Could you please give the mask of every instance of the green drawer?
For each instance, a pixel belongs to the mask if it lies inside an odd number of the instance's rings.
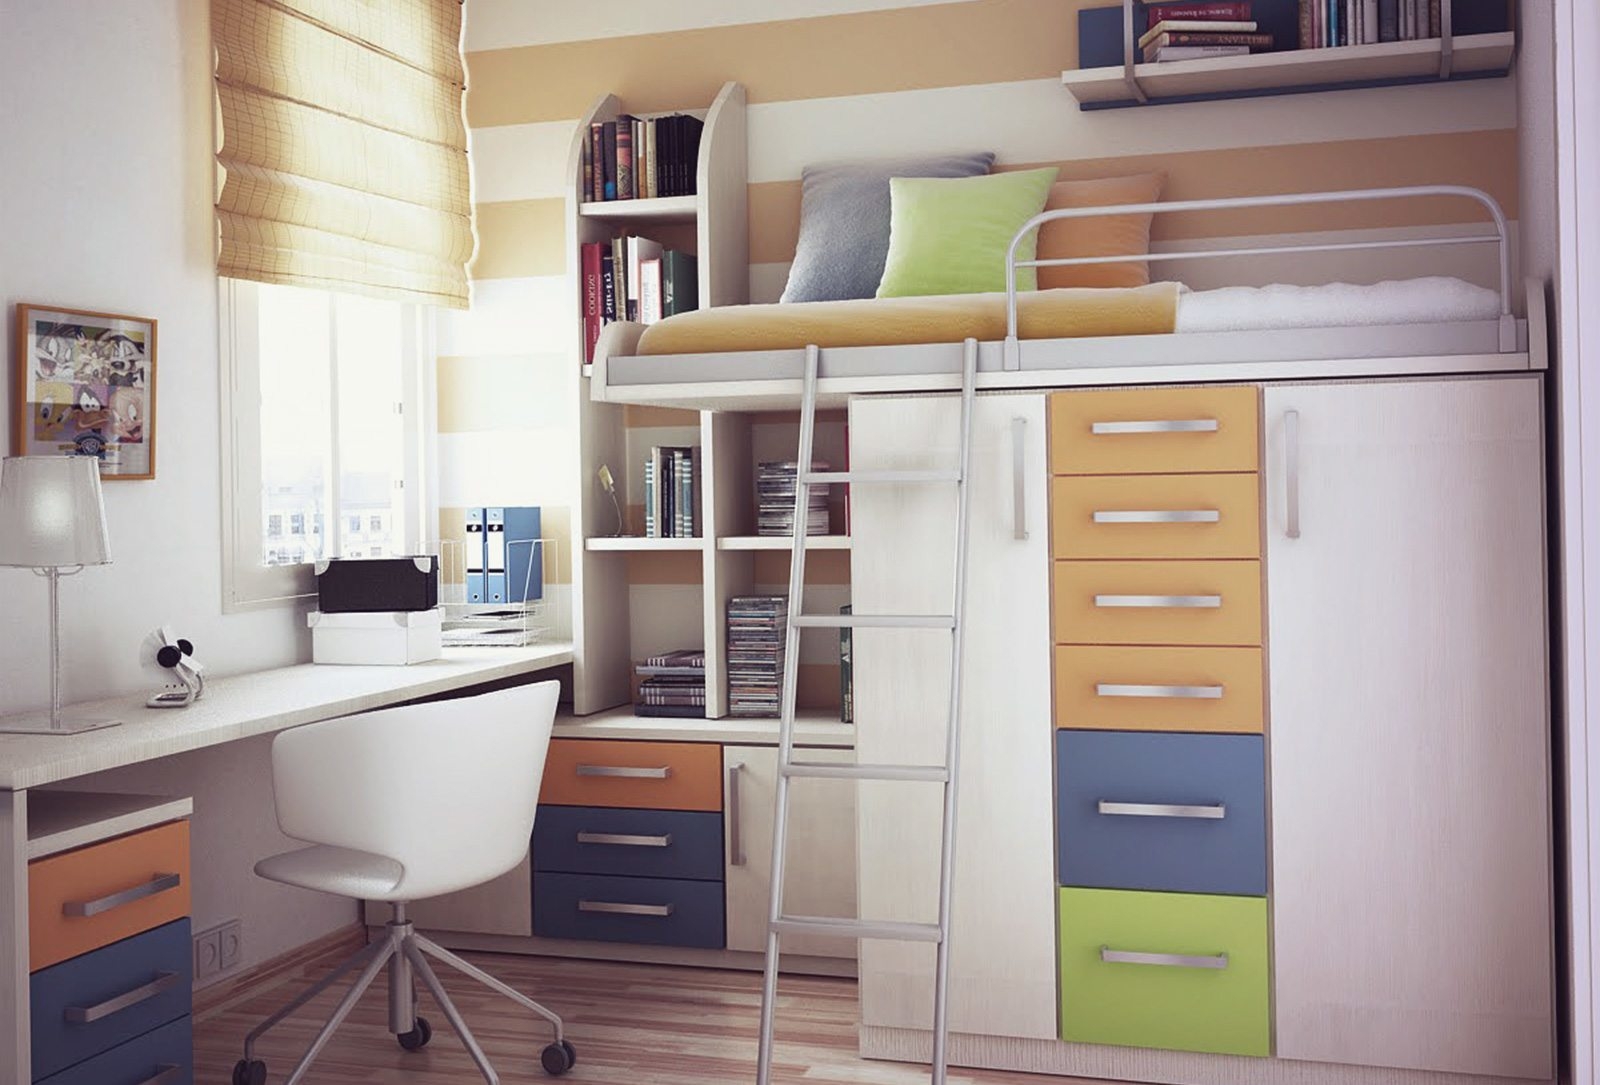
[[[1265,898],[1076,888],[1059,889],[1058,928],[1061,986],[1061,1037],[1066,1041],[1255,1056],[1270,1054],[1268,924]]]

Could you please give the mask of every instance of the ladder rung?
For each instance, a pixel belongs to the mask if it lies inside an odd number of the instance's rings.
[[[939,470],[873,470],[834,472],[830,471],[819,471],[806,472],[801,479],[809,485],[863,483],[927,483],[960,481],[960,472],[954,469]]]
[[[880,781],[947,782],[949,778],[948,768],[939,765],[869,764],[850,764],[803,762],[792,762],[781,770],[791,778],[823,778]]]
[[[849,938],[938,943],[943,940],[938,924],[862,920],[850,918],[784,916],[771,924],[771,929],[780,934],[808,934]]]
[[[798,628],[920,628],[953,629],[955,624],[954,617],[950,615],[924,615],[800,614],[791,616],[790,620]]]

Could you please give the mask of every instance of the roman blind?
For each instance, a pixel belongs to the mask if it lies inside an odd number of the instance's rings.
[[[218,274],[229,277],[362,293],[461,308],[469,303],[466,267],[474,249],[466,134],[463,117],[464,71],[460,48],[462,0],[211,0],[212,34],[215,54]]]

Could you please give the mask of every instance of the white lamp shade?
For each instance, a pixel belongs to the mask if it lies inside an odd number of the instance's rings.
[[[41,568],[108,564],[111,560],[97,458],[85,456],[33,456],[5,458],[0,464],[0,565]]]

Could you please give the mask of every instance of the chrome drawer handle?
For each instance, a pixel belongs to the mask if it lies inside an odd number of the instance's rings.
[[[640,835],[579,831],[576,835],[577,843],[584,844],[663,848],[672,844],[672,834],[650,835]]]
[[[1122,595],[1102,594],[1094,596],[1094,605],[1098,608],[1176,608],[1189,609],[1220,608],[1223,602],[1222,595]]]
[[[1219,699],[1223,697],[1224,687],[1220,685],[1205,686],[1153,685],[1119,684],[1100,683],[1096,685],[1096,695],[1102,697],[1192,699]]]
[[[575,768],[576,776],[585,777],[632,778],[645,779],[668,779],[672,773],[670,766],[645,767],[621,766],[611,766],[580,764]]]
[[[1116,950],[1102,945],[1099,958],[1106,963],[1118,963],[1138,965],[1220,970],[1228,967],[1228,955],[1224,953],[1211,956],[1156,953]]]
[[[1188,419],[1184,420],[1161,420],[1106,422],[1093,422],[1091,431],[1094,435],[1213,432],[1219,431],[1219,422],[1215,419]]]
[[[1120,802],[1100,800],[1097,805],[1097,812],[1102,815],[1218,820],[1225,819],[1225,804],[1204,805],[1154,804]]]
[[[91,1006],[67,1006],[63,1012],[64,1020],[74,1024],[87,1024],[95,1022],[154,998],[176,986],[180,978],[176,972],[159,972],[153,981]]]
[[[740,783],[745,766],[737,762],[728,765],[726,776],[728,854],[730,866],[745,866],[746,856],[742,840],[742,808]]]
[[[155,876],[147,882],[91,901],[67,901],[62,905],[63,916],[79,918],[91,917],[179,887],[182,881],[180,873],[162,873]]]
[[[1213,509],[1196,509],[1192,510],[1096,510],[1093,514],[1093,522],[1103,524],[1147,523],[1151,524],[1218,523],[1221,517],[1220,511]]]
[[[1013,538],[1017,541],[1026,541],[1028,537],[1026,505],[1027,489],[1027,451],[1026,432],[1027,420],[1024,416],[1013,417],[1012,431],[1013,441]]]
[[[1300,455],[1299,414],[1297,410],[1287,410],[1284,415],[1285,459],[1285,495],[1286,499],[1285,536],[1291,539],[1300,538]]]
[[[176,1081],[181,1075],[183,1067],[175,1064],[158,1064],[154,1074],[138,1083],[138,1085],[166,1085],[170,1082]]]
[[[652,917],[670,917],[674,911],[674,905],[670,904],[657,905],[581,900],[577,904],[579,912]]]

